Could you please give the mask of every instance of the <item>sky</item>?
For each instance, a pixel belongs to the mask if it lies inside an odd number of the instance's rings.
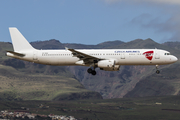
[[[41,41],[53,39],[56,39],[63,43],[73,43],[90,44],[95,45],[107,41],[122,40],[120,41],[128,42],[137,39],[145,39],[150,38],[159,43],[170,41],[180,41],[180,1],[178,0],[0,0],[0,41],[7,42],[11,42],[8,27],[17,27],[19,30],[29,42],[36,41]]]

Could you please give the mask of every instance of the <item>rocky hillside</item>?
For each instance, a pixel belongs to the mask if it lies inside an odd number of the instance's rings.
[[[114,72],[109,72],[105,71],[97,70],[97,75],[95,76],[90,75],[86,72],[87,68],[88,67],[71,66],[66,68],[75,76],[75,78],[78,80],[83,84],[85,88],[99,92],[103,97],[104,98],[111,98],[132,97],[136,97],[164,95],[178,95],[180,86],[179,81],[180,76],[178,76],[178,71],[180,63],[178,61],[177,63],[170,65],[168,65],[160,66],[161,74],[157,75],[156,73],[155,75],[155,66],[121,66],[120,71]],[[167,43],[161,44],[157,43],[150,39],[142,40],[143,39],[138,39],[127,43],[123,43],[119,41],[119,43],[113,44],[115,42],[105,42],[110,44],[103,48],[114,48],[125,49],[132,48],[136,49],[140,48],[143,49],[147,48],[152,49],[156,48],[161,49],[167,50],[179,58],[180,55],[178,49],[173,46],[169,46],[165,44]],[[103,43],[101,44],[97,44],[100,45],[105,44]],[[98,46],[92,46],[96,48]],[[176,45],[177,47],[177,42]],[[78,44],[77,47],[78,49]]]
[[[1,49],[0,50],[1,59],[0,60],[0,100],[54,100],[68,100],[89,99],[102,99],[102,97],[98,92],[94,92],[86,89],[84,87],[80,82],[75,79],[74,75],[69,72],[66,68],[67,67],[55,66],[48,66],[44,65],[36,64],[15,59],[12,59],[4,55],[6,49],[7,50],[11,50],[13,46],[9,43],[5,43],[1,42],[0,45]]]
[[[86,89],[100,93],[104,98],[111,98],[134,97],[154,96],[167,95],[176,95],[180,94],[180,77],[178,73],[180,66],[180,62],[174,63],[176,64],[160,66],[161,73],[159,75],[155,74],[155,66],[121,66],[120,71],[112,72],[102,71],[97,68],[97,75],[95,76],[89,75],[86,71],[88,67],[74,66],[50,66],[35,64],[18,60],[7,58],[2,57],[2,61],[0,61],[4,66],[10,66],[21,72],[26,73],[56,76],[61,77],[65,77],[71,79],[78,80]],[[169,51],[175,56],[180,57],[179,47],[180,43],[179,42],[173,43],[175,42],[161,44],[157,43],[150,39],[142,40],[143,39],[138,39],[133,41],[125,43],[121,41],[106,42],[95,45],[72,44],[66,43],[62,43],[58,40],[40,41],[31,43],[35,48],[40,49],[63,49],[66,47],[80,49],[88,48],[93,49],[107,48],[108,49],[114,48],[123,49],[123,48],[144,49],[148,48],[153,49],[155,48],[162,49]],[[59,99],[59,97],[55,97],[54,99]],[[74,94],[73,96],[78,96]]]

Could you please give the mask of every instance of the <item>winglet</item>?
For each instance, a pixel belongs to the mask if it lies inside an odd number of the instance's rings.
[[[66,50],[69,50],[69,48],[65,47]]]

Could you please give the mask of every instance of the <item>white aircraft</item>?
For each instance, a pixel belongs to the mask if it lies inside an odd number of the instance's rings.
[[[158,69],[158,65],[162,65],[169,64],[176,62],[178,59],[167,51],[158,49],[80,49],[78,50],[66,48],[65,50],[38,50],[32,47],[22,34],[21,34],[17,28],[11,27],[9,29],[12,41],[14,51],[7,51],[6,54],[7,56],[27,61],[35,63],[43,64],[48,65],[63,66],[77,65],[84,66],[89,66],[89,68],[87,72],[93,75],[97,75],[95,69],[99,67],[101,70],[110,71],[117,71],[119,70],[121,65],[156,65],[156,73],[159,74],[160,72]]]

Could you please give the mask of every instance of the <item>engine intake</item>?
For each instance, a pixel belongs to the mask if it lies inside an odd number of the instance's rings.
[[[120,67],[120,65],[115,65],[115,60],[102,60],[98,62],[98,66],[101,70],[110,71],[118,71]]]

